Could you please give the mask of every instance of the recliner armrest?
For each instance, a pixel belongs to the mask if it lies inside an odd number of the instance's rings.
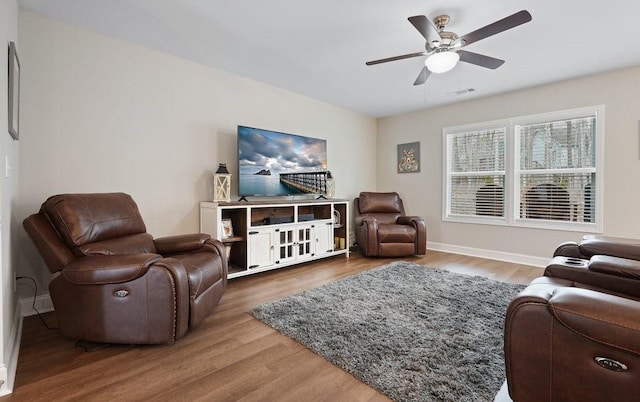
[[[559,256],[576,258],[587,259],[588,257],[583,255],[580,250],[579,243],[572,241],[568,241],[560,244],[555,250],[552,257],[557,257]]]
[[[354,221],[355,227],[359,227],[366,223],[369,223],[375,221],[377,222],[377,219],[373,217],[365,215],[357,215],[354,217]]]
[[[360,225],[364,225],[365,224],[375,226],[377,230],[378,222],[378,221],[376,218],[367,216],[363,216],[360,220]]]
[[[424,222],[423,218],[418,216],[399,216],[397,220],[398,225],[399,224],[404,224],[408,225],[416,223],[419,224],[420,222]]]
[[[359,242],[364,242],[359,245],[362,251],[365,256],[378,256],[378,229],[379,225],[377,219],[372,217],[368,217],[364,216],[361,220],[360,226],[357,226],[357,236],[359,236]]]
[[[209,234],[199,233],[193,233],[195,234],[178,235],[165,237],[154,239],[154,242],[157,252],[162,255],[173,254],[191,251],[200,249],[211,237]]]
[[[596,272],[640,280],[640,261],[629,259],[603,255],[595,255],[590,260],[588,266],[589,270]]]
[[[614,257],[600,256],[595,256],[590,260],[583,260],[580,265],[576,265],[564,263],[563,257],[555,257],[545,269],[544,273],[544,277],[560,278],[575,282],[576,286],[593,288],[596,290],[608,293],[627,295],[634,298],[640,298],[640,278],[632,276],[633,269],[620,264],[608,266],[609,264],[617,262],[623,262]],[[629,262],[634,262],[634,260],[622,260]]]
[[[426,224],[423,218],[419,216],[400,216],[397,220],[398,224],[412,225],[416,231],[416,254],[420,255],[424,255],[426,252],[426,234]]]
[[[590,290],[570,287],[555,289],[549,301],[549,307],[556,319],[566,327],[578,334],[599,343],[640,354],[640,320],[638,316],[640,309],[640,302]]]
[[[505,364],[509,395],[513,401],[623,400],[628,401],[637,399],[637,371],[640,342],[640,301],[575,287],[580,285],[562,279],[544,277],[536,279],[509,304],[505,318],[504,346]],[[626,372],[613,372],[602,368],[596,357],[604,357],[603,367],[616,367],[614,362],[622,363],[630,369]]]
[[[630,259],[636,260],[640,260],[640,243],[631,240],[605,237],[589,237],[581,241],[579,245],[581,253],[589,257],[596,255],[604,255]]]
[[[149,253],[143,254],[105,255],[91,255],[82,257],[75,260],[62,269],[62,274],[66,280],[74,284],[81,285],[91,285],[108,284],[128,282],[144,275],[150,266],[162,259],[161,255]]]

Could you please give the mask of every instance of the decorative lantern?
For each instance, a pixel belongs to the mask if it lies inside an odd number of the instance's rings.
[[[326,195],[328,199],[333,199],[335,196],[335,180],[332,175],[330,171],[327,171],[326,182]]]
[[[214,197],[213,201],[223,201],[230,202],[230,197],[231,175],[227,169],[226,163],[220,163],[218,168],[214,175]]]

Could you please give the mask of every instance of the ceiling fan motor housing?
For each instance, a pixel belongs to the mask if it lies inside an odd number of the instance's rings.
[[[434,21],[434,25],[440,30],[444,29],[444,28],[450,21],[450,16],[448,15],[440,15],[436,17],[435,17],[433,21]]]

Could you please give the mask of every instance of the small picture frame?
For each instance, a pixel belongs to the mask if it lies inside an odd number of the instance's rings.
[[[231,219],[222,219],[221,224],[221,237],[224,239],[229,238],[234,236],[233,228]]]
[[[420,172],[420,142],[414,142],[412,143],[399,144],[397,147],[397,173],[416,173]]]
[[[19,140],[19,120],[20,98],[20,64],[16,47],[14,42],[10,42],[8,52],[8,115],[8,131],[14,140]]]

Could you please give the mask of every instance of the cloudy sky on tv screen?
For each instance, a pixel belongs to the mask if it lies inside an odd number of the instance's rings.
[[[292,193],[291,189],[281,187],[278,176],[281,173],[296,173],[322,171],[327,170],[327,163],[326,140],[260,129],[238,126],[238,144],[239,194],[281,194]]]

